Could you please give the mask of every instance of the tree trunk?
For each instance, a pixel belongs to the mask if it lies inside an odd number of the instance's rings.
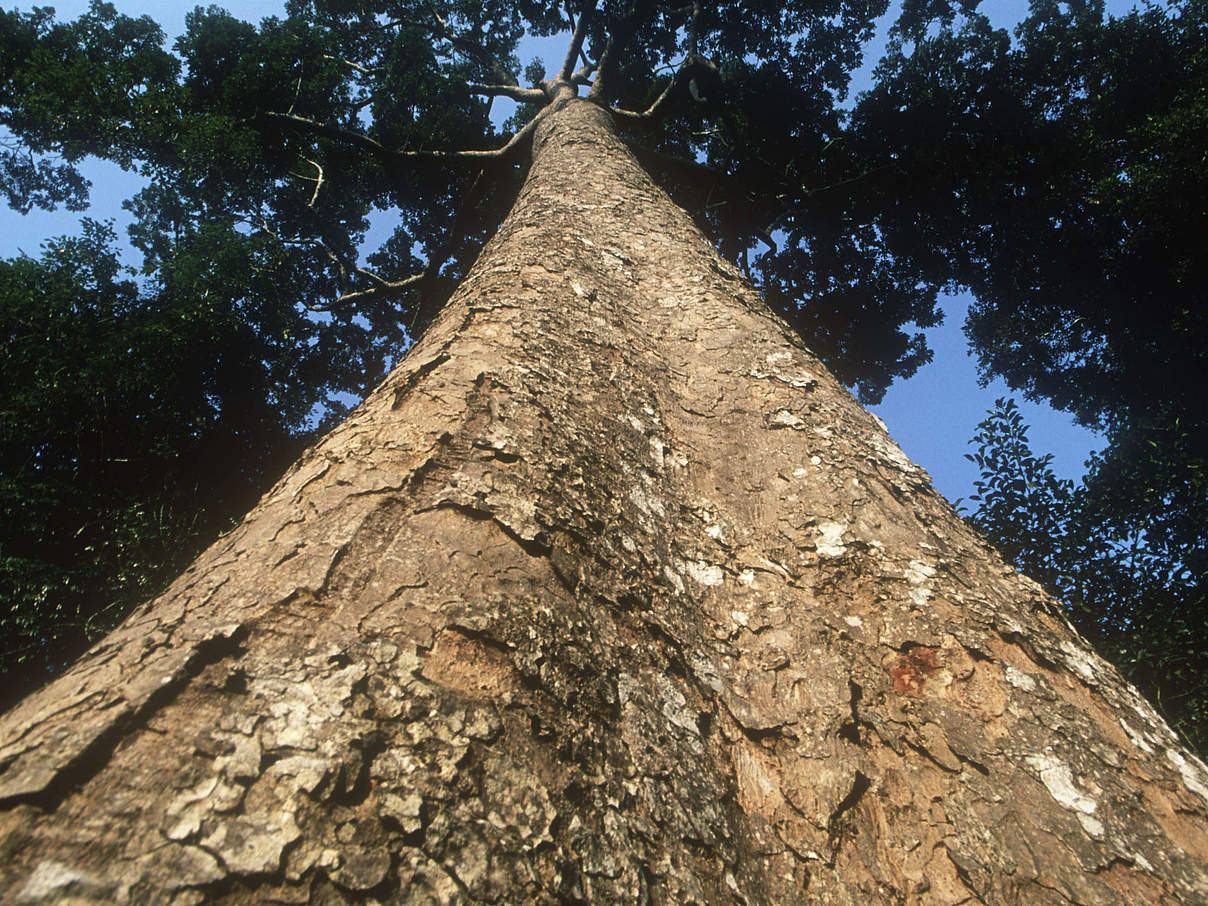
[[[1006,568],[890,440],[631,159],[600,107],[572,100],[548,118],[535,139],[532,170],[511,214],[435,324],[382,386],[339,428],[305,454],[241,525],[53,685],[19,705],[0,725],[0,898],[10,903],[325,903],[1166,904],[1208,902],[1208,775],[1141,698],[1078,638],[1040,587]]]

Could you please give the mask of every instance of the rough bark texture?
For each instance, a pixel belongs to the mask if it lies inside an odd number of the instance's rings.
[[[530,176],[509,219],[425,339],[345,424],[307,453],[238,528],[56,683],[19,706],[0,725],[0,899],[17,903],[474,903],[1176,904],[1208,901],[1208,775],[1133,690],[1073,633],[1041,589],[1011,570],[966,527],[928,481],[632,161],[600,108],[573,100],[543,122]]]

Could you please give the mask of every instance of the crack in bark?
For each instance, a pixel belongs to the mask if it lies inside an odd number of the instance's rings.
[[[394,389],[393,394],[392,410],[398,410],[403,404],[410,391],[427,375],[446,362],[450,361],[452,357],[446,352],[442,350],[439,354],[421,364],[406,374]]]
[[[857,745],[863,745],[859,730],[860,726],[864,723],[859,715],[859,704],[863,696],[863,688],[849,676],[848,681],[849,695],[850,719],[841,725],[837,734],[840,738]]]
[[[242,643],[250,633],[246,626],[238,625],[227,635],[216,635],[198,642],[185,660],[141,701],[113,705],[119,710],[62,764],[55,767],[46,780],[36,787],[7,794],[0,792],[0,804],[9,807],[21,804],[29,804],[51,813],[76,788],[82,786],[105,768],[118,745],[141,724],[145,725],[150,716],[173,701],[189,682],[207,667],[243,653]],[[45,744],[40,742],[14,756],[5,766],[6,770],[31,752]]]
[[[856,770],[852,785],[849,791],[833,810],[828,819],[827,828],[831,849],[831,857],[827,864],[834,866],[843,837],[849,829],[854,836],[855,828],[850,821],[844,820],[845,816],[858,805],[865,794],[872,786],[872,782],[861,770]]]

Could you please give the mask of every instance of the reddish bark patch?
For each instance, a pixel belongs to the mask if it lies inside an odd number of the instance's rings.
[[[940,655],[941,648],[920,646],[912,648],[890,660],[887,667],[894,691],[900,694],[916,697],[922,697],[928,677],[934,675],[943,666]]]

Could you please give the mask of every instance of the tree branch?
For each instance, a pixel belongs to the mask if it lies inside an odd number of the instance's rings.
[[[324,182],[324,171],[321,165],[317,162],[308,158],[302,158],[308,163],[315,167],[317,172],[315,179],[315,187],[312,196],[307,205],[308,207],[313,208],[317,200],[319,193]]]
[[[655,119],[661,114],[664,107],[679,85],[687,81],[689,91],[697,102],[701,102],[709,99],[710,95],[709,88],[719,85],[719,79],[715,65],[706,58],[696,55],[690,55],[681,64],[668,84],[652,104],[645,111],[637,112],[615,107],[610,108],[615,114],[631,119],[646,120]],[[700,82],[705,82],[705,92],[700,93]]]
[[[661,112],[679,81],[681,69],[677,71],[664,89],[656,99],[645,111],[639,112],[631,111],[616,107],[608,108],[615,114],[632,120],[651,120],[656,118]]]
[[[583,3],[578,23],[574,25],[572,37],[565,59],[557,78],[560,81],[572,81],[575,69],[575,63],[580,55],[589,22],[596,6],[596,0],[587,0]]]
[[[692,11],[689,26],[689,36],[688,57],[692,58],[697,55],[698,39],[698,23],[701,13],[701,5],[699,0],[694,0],[692,7]]]
[[[571,83],[575,85],[588,85],[592,84],[592,73],[596,71],[598,65],[587,61],[584,57],[584,64],[570,79]]]
[[[415,286],[425,279],[428,273],[428,269],[412,275],[400,281],[385,281],[379,276],[358,267],[358,271],[378,281],[378,285],[367,289],[342,293],[332,304],[340,304],[352,301],[360,300],[394,292],[398,292]]]
[[[498,160],[508,156],[530,135],[537,122],[544,113],[544,109],[519,131],[502,147],[488,150],[428,151],[394,150],[362,133],[325,123],[295,114],[266,111],[256,116],[292,124],[311,133],[347,142],[390,160],[454,162],[463,161],[483,161]]]
[[[427,277],[432,267],[431,261],[424,270],[397,281],[390,281],[371,271],[358,265],[353,265],[352,270],[372,281],[375,285],[367,289],[361,290],[342,291],[337,299],[321,305],[305,305],[310,311],[329,311],[332,306],[393,292],[397,292],[416,286]],[[285,245],[304,246],[315,246],[320,247],[338,270],[340,283],[347,283],[349,276],[349,268],[341,257],[337,255],[321,237],[286,239],[262,216],[258,218],[260,227],[263,231]]]
[[[544,91],[537,88],[524,88],[517,85],[484,85],[476,83],[468,83],[467,87],[471,93],[492,96],[501,96],[508,97],[519,102],[526,103],[544,104],[548,99]]]
[[[371,75],[380,73],[384,71],[384,67],[366,67],[345,58],[329,54],[323,54],[323,59],[331,60],[342,64],[364,75]]]
[[[597,76],[587,96],[591,100],[606,106],[606,92],[609,80],[607,76],[615,68],[613,61],[624,42],[615,32],[615,30],[610,30],[597,66]]]
[[[639,0],[630,0],[626,11],[621,14],[609,17],[606,43],[596,66],[597,76],[587,98],[605,106],[609,106],[609,95],[617,74],[617,60],[624,51],[636,30],[639,7]],[[650,12],[645,7],[643,12]]]
[[[392,156],[396,154],[377,141],[362,133],[324,123],[289,112],[262,111],[253,118],[264,118],[289,123],[304,129],[311,133],[347,142],[384,156]]]
[[[518,85],[518,81],[515,74],[509,71],[502,63],[487,52],[484,48],[465,37],[454,33],[445,19],[441,17],[434,4],[428,3],[429,11],[438,24],[434,31],[456,48],[461,49],[464,55],[473,59],[485,68],[495,81],[502,84]]]

